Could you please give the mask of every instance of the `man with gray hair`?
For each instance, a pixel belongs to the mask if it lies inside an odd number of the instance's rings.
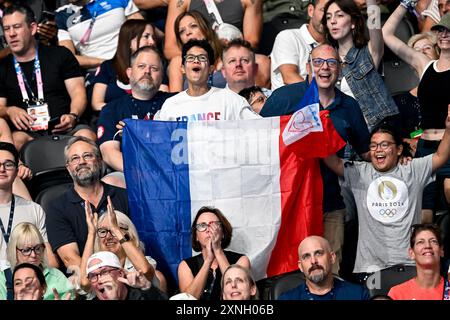
[[[298,248],[299,259],[298,264],[299,268],[304,274],[306,281],[295,288],[281,294],[277,300],[369,300],[369,293],[367,289],[360,285],[347,282],[334,277],[332,271],[332,267],[336,260],[336,254],[331,250],[329,242],[324,238],[317,236],[309,236],[302,241]]]
[[[66,266],[81,266],[81,257],[87,238],[88,229],[86,221],[85,208],[86,203],[90,204],[93,212],[97,212],[100,217],[107,209],[107,197],[110,197],[115,208],[128,215],[128,206],[126,190],[103,183],[100,179],[102,175],[104,165],[99,148],[92,140],[82,137],[73,137],[65,148],[66,167],[74,183],[68,190],[54,200],[47,210],[47,216],[46,223],[49,241],[53,249],[60,257]]]
[[[157,91],[163,81],[164,70],[161,56],[155,47],[146,46],[137,50],[131,57],[131,65],[127,70],[127,74],[130,80],[132,95],[126,95],[121,98],[112,101],[104,106],[101,112],[98,122],[97,137],[99,141],[100,149],[107,165],[116,171],[123,172],[123,160],[121,148],[121,136],[117,128],[117,124],[124,119],[135,119],[152,120],[157,111],[159,110],[167,98],[175,94]]]

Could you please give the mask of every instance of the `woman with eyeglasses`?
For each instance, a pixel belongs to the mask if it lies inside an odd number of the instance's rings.
[[[42,270],[47,285],[43,295],[43,300],[52,300],[59,299],[59,295],[55,297],[55,290],[60,296],[64,297],[70,293],[71,299],[75,299],[75,294],[72,283],[69,280],[61,271],[56,268],[49,267],[46,253],[46,249],[43,238],[36,226],[31,223],[23,222],[16,225],[12,231],[10,237],[7,250],[7,256],[12,270],[18,265],[24,263],[28,263],[38,267]],[[0,295],[7,293],[3,290],[0,290]],[[4,299],[6,297],[0,297]]]
[[[434,153],[442,142],[445,129],[443,125],[445,119],[447,115],[447,109],[450,102],[449,86],[450,80],[450,12],[443,16],[440,22],[430,29],[436,33],[437,41],[437,46],[440,50],[440,56],[427,54],[427,51],[422,49],[418,51],[406,45],[394,35],[395,30],[403,17],[407,10],[401,3],[386,22],[383,28],[383,35],[389,48],[399,57],[414,68],[420,77],[417,93],[421,115],[421,123],[420,128],[422,132],[419,139],[414,140],[409,140],[412,149],[416,151],[415,157],[421,157]],[[450,204],[450,161],[437,172],[437,181],[443,185],[447,206]],[[424,209],[434,209],[435,199],[438,193],[433,186],[425,191],[424,204]]]
[[[229,250],[225,250],[231,242],[232,232],[232,228],[229,222],[219,209],[205,206],[199,209],[192,224],[191,231],[191,237],[193,250],[201,253],[193,257],[185,259],[179,264],[178,269],[179,287],[181,292],[189,293],[197,299],[204,300],[212,300],[217,301],[221,299],[221,283],[222,275],[230,264],[238,264],[250,270],[250,262],[247,256]]]
[[[398,109],[385,86],[381,76],[377,71],[383,55],[384,44],[381,29],[376,23],[370,24],[373,19],[381,19],[373,8],[378,8],[375,0],[366,0],[369,16],[368,25],[370,41],[366,38],[365,31],[366,20],[353,0],[330,0],[325,6],[322,21],[326,41],[337,49],[342,63],[342,78],[340,84],[340,90],[346,94],[356,99],[359,104],[370,131],[384,120],[395,122],[399,120],[398,116]]]
[[[399,160],[405,149],[401,138],[392,127],[384,126],[379,127],[372,132],[369,145],[371,162],[345,162],[334,155],[323,160],[337,174],[344,178],[343,186],[349,188],[355,196],[359,225],[359,233],[355,265],[353,272],[360,274],[361,280],[369,273],[390,267],[397,264],[414,265],[413,261],[408,257],[410,227],[414,224],[421,222],[421,208],[423,192],[426,185],[433,180],[434,173],[450,159],[450,107],[449,105],[445,125],[445,131],[442,142],[436,152],[425,157],[413,159],[406,164],[399,164]]]
[[[128,271],[140,271],[150,281],[163,292],[167,292],[167,285],[165,277],[160,271],[156,270],[156,262],[153,258],[144,255],[144,251],[141,245],[137,231],[133,223],[126,215],[119,211],[115,211],[110,198],[108,198],[107,212],[97,219],[97,213],[92,213],[90,206],[86,205],[86,220],[88,227],[88,235],[84,250],[82,257],[81,268],[81,285],[85,288],[89,288],[89,280],[85,272],[88,259],[93,253],[101,251],[108,251],[117,255],[124,269]]]

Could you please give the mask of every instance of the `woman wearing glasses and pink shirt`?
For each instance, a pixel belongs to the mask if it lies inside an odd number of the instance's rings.
[[[247,256],[239,253],[224,250],[230,244],[232,235],[232,228],[229,222],[219,209],[205,206],[199,209],[191,227],[192,243],[193,250],[202,253],[193,257],[185,259],[179,264],[178,269],[179,287],[181,292],[186,292],[201,300],[208,300],[219,301],[221,298],[221,283],[222,275],[230,264],[238,264],[250,270],[250,262]]]
[[[81,283],[82,287],[88,289],[90,284],[86,274],[86,265],[89,258],[94,252],[104,251],[108,251],[117,255],[124,269],[128,271],[140,271],[150,281],[163,292],[167,292],[167,285],[165,277],[160,271],[156,270],[156,262],[153,258],[144,255],[136,228],[132,222],[126,215],[119,211],[115,211],[110,198],[108,198],[107,212],[97,219],[97,213],[92,213],[90,206],[86,205],[86,220],[88,227],[88,235],[82,258],[81,267]]]
[[[61,271],[56,268],[49,267],[47,260],[46,249],[43,238],[36,226],[31,223],[25,222],[16,225],[11,233],[7,251],[8,260],[13,270],[18,265],[24,263],[29,263],[37,266],[41,268],[43,272],[47,286],[43,298],[45,300],[59,300],[59,297],[66,297],[70,292],[70,298],[74,299],[76,295],[73,289],[73,286],[69,280]],[[6,299],[6,287],[3,287],[5,283],[1,280],[0,287],[0,299]],[[55,289],[58,296],[55,297]],[[3,279],[3,271],[1,276]]]

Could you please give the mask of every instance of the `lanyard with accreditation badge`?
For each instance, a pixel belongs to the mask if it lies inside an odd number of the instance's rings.
[[[36,52],[33,69],[33,73],[37,86],[38,97],[36,98],[32,89],[19,63],[13,55],[14,66],[19,86],[23,100],[27,105],[27,113],[35,119],[30,128],[33,131],[48,130],[48,123],[50,119],[50,115],[48,105],[44,101],[44,96],[42,76],[38,51],[38,47],[36,47]],[[28,94],[28,90],[31,95],[31,100]]]
[[[38,94],[38,98],[36,99],[32,90],[21,68],[19,63],[13,55],[14,66],[20,90],[22,95],[23,100],[29,107],[30,101],[28,94],[27,87],[30,92],[32,96],[32,101],[35,103],[40,105],[43,104],[44,98],[42,77],[38,52],[38,48],[36,48],[36,54],[34,64],[34,69],[33,71],[35,75],[36,79]]]

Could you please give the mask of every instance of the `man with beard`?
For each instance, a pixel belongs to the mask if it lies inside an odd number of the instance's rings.
[[[311,236],[304,239],[300,244],[298,250],[299,260],[298,264],[299,268],[304,274],[306,282],[280,295],[278,300],[369,300],[369,292],[365,287],[342,280],[334,277],[332,273],[332,267],[336,260],[336,255],[331,250],[329,242],[324,238],[317,236]]]
[[[129,118],[134,119],[152,120],[155,114],[161,107],[167,98],[175,94],[157,91],[162,81],[164,72],[161,55],[154,47],[146,46],[137,50],[131,57],[131,66],[127,70],[127,74],[130,80],[132,94],[124,96],[105,105],[102,110],[98,122],[97,136],[99,140],[100,149],[106,164],[116,171],[123,172],[123,163],[122,152],[120,146],[121,137],[116,126],[121,120]]]
[[[103,162],[99,148],[93,141],[83,137],[73,137],[65,148],[66,167],[75,183],[49,206],[46,223],[48,231],[49,242],[67,267],[80,266],[82,253],[87,239],[88,229],[84,207],[86,201],[92,206],[92,212],[97,212],[99,216],[107,211],[107,197],[110,196],[115,208],[128,215],[128,203],[125,189],[118,188],[104,183],[100,181],[103,166]]]

